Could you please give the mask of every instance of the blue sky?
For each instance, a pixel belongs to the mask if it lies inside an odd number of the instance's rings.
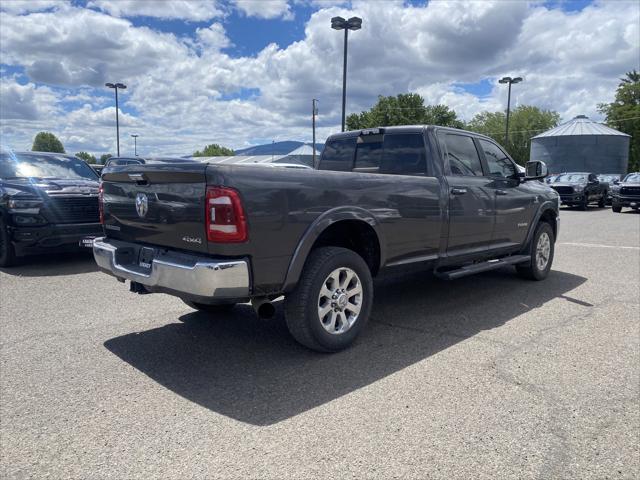
[[[0,55],[2,92],[0,114],[2,141],[18,148],[27,148],[34,134],[43,129],[55,132],[72,151],[110,152],[114,147],[113,122],[115,115],[113,92],[103,87],[105,81],[120,81],[129,85],[120,102],[122,131],[140,133],[139,143],[143,153],[187,154],[211,142],[239,148],[267,140],[310,140],[310,99],[319,98],[318,139],[339,129],[342,55],[342,35],[328,27],[331,16],[362,16],[363,29],[350,35],[348,113],[367,109],[379,96],[417,91],[430,104],[443,103],[456,110],[461,119],[470,120],[477,112],[503,110],[507,94],[496,80],[506,74],[526,77],[513,93],[513,104],[529,104],[558,111],[565,120],[582,113],[598,119],[597,103],[611,100],[619,76],[638,66],[640,3],[636,1],[601,2],[556,0],[544,2],[493,1],[479,2],[436,1],[228,0],[71,0],[6,0],[1,3]]]

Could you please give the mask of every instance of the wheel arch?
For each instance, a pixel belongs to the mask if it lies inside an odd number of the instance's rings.
[[[369,266],[374,276],[385,261],[385,244],[378,220],[367,210],[357,207],[340,207],[326,212],[316,219],[305,232],[298,244],[290,261],[282,290],[286,293],[294,288],[299,279],[309,254],[316,248],[323,246],[337,246],[347,248],[359,254]]]
[[[528,247],[534,235],[536,228],[541,220],[550,224],[552,228],[554,236],[554,240],[557,239],[559,226],[557,220],[558,214],[556,206],[553,202],[549,201],[541,205],[530,227],[524,246]]]

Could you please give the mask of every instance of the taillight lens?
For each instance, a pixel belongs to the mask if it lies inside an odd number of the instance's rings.
[[[243,242],[247,240],[247,233],[246,220],[240,197],[237,191],[233,189],[224,187],[208,187],[206,193],[206,224],[208,241],[220,243],[232,243]]]
[[[103,194],[103,185],[104,184],[100,183],[98,195],[99,215],[99,217],[100,223],[104,225],[104,215]]]

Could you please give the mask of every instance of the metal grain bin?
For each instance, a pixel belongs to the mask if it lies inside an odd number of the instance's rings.
[[[583,115],[579,115],[568,122],[533,137],[531,141],[530,160],[543,160],[547,164],[550,173],[573,172],[584,172],[622,174],[627,173],[630,139],[629,135],[593,121]]]

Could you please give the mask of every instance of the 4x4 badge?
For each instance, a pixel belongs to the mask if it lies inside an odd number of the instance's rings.
[[[144,218],[146,216],[148,209],[148,199],[145,193],[137,193],[135,201],[135,205],[137,213],[140,218]]]

